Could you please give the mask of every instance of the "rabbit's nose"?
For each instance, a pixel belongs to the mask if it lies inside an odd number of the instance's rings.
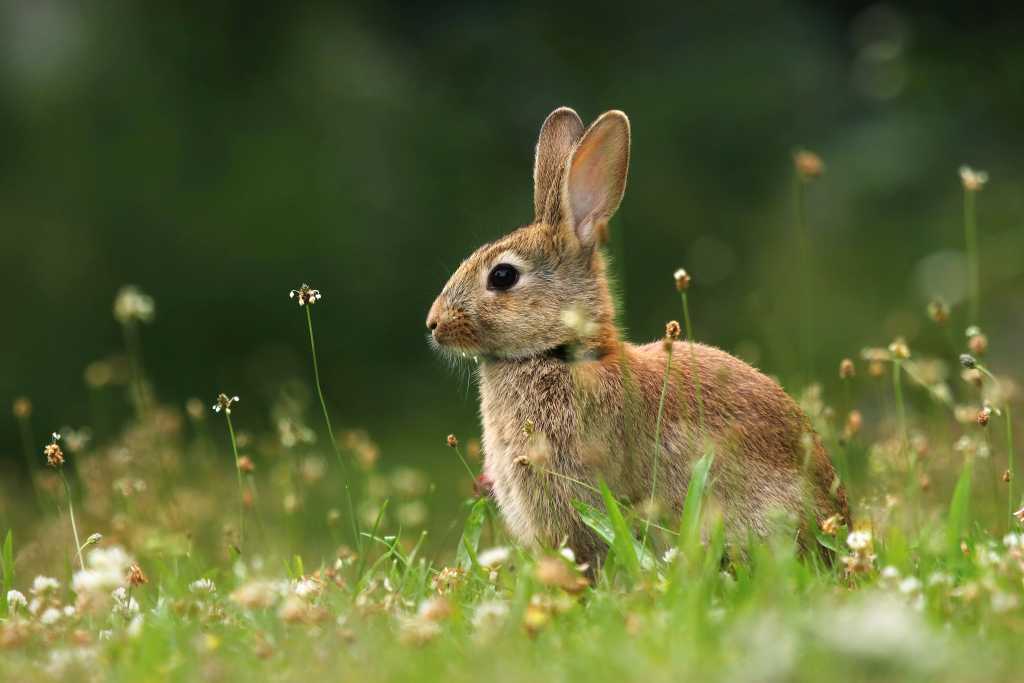
[[[426,324],[428,329],[432,332],[436,330],[440,322],[443,305],[439,298],[432,305],[427,317]]]

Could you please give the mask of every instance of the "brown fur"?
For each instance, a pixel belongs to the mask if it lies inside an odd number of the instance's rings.
[[[484,469],[509,528],[524,543],[551,547],[565,541],[584,559],[600,560],[604,545],[580,520],[570,503],[577,498],[601,506],[591,487],[602,478],[619,498],[638,503],[649,499],[655,463],[655,428],[667,352],[662,342],[639,346],[619,341],[603,255],[598,247],[624,192],[629,158],[629,122],[622,112],[606,112],[585,133],[576,113],[564,107],[552,113],[542,127],[535,161],[535,222],[477,250],[458,268],[430,309],[427,322],[434,343],[443,350],[481,357],[480,387],[485,459]],[[779,511],[801,520],[809,512],[819,521],[837,512],[847,517],[845,495],[820,441],[796,404],[774,381],[733,356],[707,345],[675,342],[665,401],[655,499],[668,511],[679,513],[695,461],[709,448],[715,451],[712,494],[731,538],[768,534]],[[487,289],[487,274],[499,262],[512,263],[523,273],[511,290],[500,292]],[[702,421],[694,377],[700,377],[703,412]]]

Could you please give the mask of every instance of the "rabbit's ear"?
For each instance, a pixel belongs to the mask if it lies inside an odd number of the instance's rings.
[[[542,221],[546,219],[558,197],[558,182],[567,159],[574,146],[583,134],[584,128],[582,121],[575,111],[567,107],[562,107],[553,111],[546,119],[541,128],[536,148],[534,170],[534,198],[535,220]]]
[[[563,220],[574,232],[583,247],[589,247],[606,238],[607,223],[619,206],[625,190],[630,152],[630,125],[627,116],[621,111],[613,110],[601,115],[587,130],[567,161],[562,181],[561,211]]]

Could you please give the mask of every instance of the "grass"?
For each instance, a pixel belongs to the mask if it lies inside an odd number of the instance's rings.
[[[161,404],[151,396],[119,434],[64,455],[67,469],[44,470],[38,449],[34,486],[3,494],[41,500],[0,532],[0,680],[447,680],[696,680],[983,681],[1016,680],[1024,663],[1024,539],[1015,512],[1012,374],[996,375],[980,360],[945,347],[949,336],[924,328],[941,342],[942,354],[933,358],[899,340],[887,348],[865,349],[857,371],[847,370],[838,396],[810,383],[799,396],[803,408],[842,466],[853,512],[852,529],[827,523],[815,532],[818,543],[834,550],[834,563],[796,554],[794,521],[782,519],[770,537],[727,543],[712,470],[713,448],[694,461],[686,498],[677,514],[648,519],[599,480],[575,482],[595,496],[573,509],[610,549],[601,568],[579,566],[569,549],[520,549],[505,533],[493,501],[472,495],[480,443],[448,437],[457,459],[446,458],[430,472],[380,466],[373,437],[355,429],[335,432],[320,383],[309,305],[304,310],[315,371],[307,400],[276,404],[277,436],[247,433],[243,420],[223,431],[208,428],[213,415]],[[240,549],[233,547],[232,517],[250,518]],[[128,586],[127,568],[137,561],[149,583]],[[128,378],[129,403],[140,402],[141,370]],[[331,445],[314,442],[312,423],[323,418]],[[694,337],[682,288],[686,339]],[[76,521],[58,512],[58,504],[75,505]],[[248,493],[242,489],[240,461],[247,461]],[[79,560],[78,530],[90,537]],[[28,425],[29,410],[21,403],[18,424]],[[235,458],[234,473],[223,456],[229,447]]]

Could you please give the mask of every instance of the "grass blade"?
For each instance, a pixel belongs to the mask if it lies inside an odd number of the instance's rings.
[[[627,523],[615,498],[605,482],[600,479],[599,484],[610,524],[613,532],[612,547],[621,564],[625,567],[631,578],[638,579],[641,572],[641,565],[636,550],[634,537]]]
[[[13,531],[8,529],[0,556],[0,568],[2,568],[3,592],[0,596],[0,604],[3,608],[5,615],[7,611],[7,595],[8,591],[12,590],[14,581],[13,537]]]
[[[487,498],[480,498],[473,503],[465,523],[462,535],[456,551],[456,564],[460,568],[468,571],[473,566],[474,558],[478,550],[480,537],[486,516],[487,504]]]
[[[962,555],[960,545],[969,522],[969,508],[972,477],[972,463],[968,458],[964,463],[963,468],[956,484],[950,506],[947,521],[947,542],[953,557],[958,557]]]
[[[710,484],[710,472],[714,457],[713,451],[709,451],[694,464],[684,503],[680,526],[679,547],[685,556],[688,551],[694,551],[700,542],[701,516],[703,505]]]

